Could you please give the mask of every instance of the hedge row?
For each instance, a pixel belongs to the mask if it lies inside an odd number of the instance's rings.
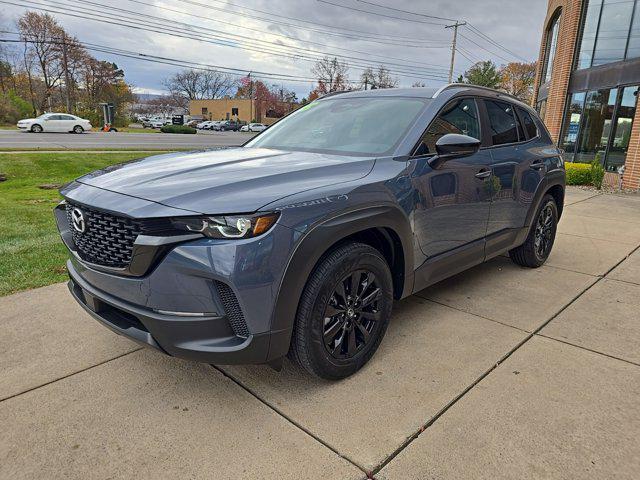
[[[167,125],[160,128],[161,132],[166,133],[189,134],[196,134],[196,129],[194,128],[182,125]]]
[[[592,163],[573,163],[569,162],[565,163],[566,175],[566,185],[593,185],[599,190],[602,186],[604,174],[604,170],[597,157]]]

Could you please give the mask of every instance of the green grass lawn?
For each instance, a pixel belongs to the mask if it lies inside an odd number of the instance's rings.
[[[0,296],[65,280],[66,276],[65,265],[67,254],[58,234],[53,217],[52,210],[61,199],[57,190],[44,190],[37,187],[44,184],[64,184],[88,172],[110,165],[142,157],[150,154],[137,152],[100,154],[86,153],[33,153],[3,154],[0,150],[0,173],[7,175],[7,181],[0,182],[0,272]]]

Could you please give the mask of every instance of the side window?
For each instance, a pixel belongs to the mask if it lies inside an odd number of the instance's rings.
[[[527,111],[520,108],[517,108],[519,114],[523,122],[525,130],[527,134],[529,139],[534,138],[538,136],[538,130],[537,126],[535,122],[531,116]]]
[[[490,133],[493,145],[509,144],[518,142],[518,123],[514,114],[514,110],[511,104],[504,102],[489,100],[484,100],[488,114]]]
[[[447,104],[434,121],[429,126],[427,130],[423,135],[420,143],[414,154],[417,155],[423,155],[436,153],[435,143],[443,136],[450,133],[463,134],[480,140],[480,129],[478,117],[478,113],[475,100],[471,98],[455,99]]]
[[[60,119],[63,120],[74,120],[76,119],[72,116],[68,115],[60,115]]]

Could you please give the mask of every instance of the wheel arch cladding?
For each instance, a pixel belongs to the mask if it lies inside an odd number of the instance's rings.
[[[380,251],[389,264],[394,282],[394,296],[400,298],[407,295],[413,287],[412,233],[409,222],[405,214],[396,207],[384,206],[361,209],[344,213],[326,220],[312,228],[299,243],[291,257],[279,289],[270,329],[276,331],[292,328],[302,293],[309,277],[324,254],[339,244],[352,240],[367,244]],[[271,358],[275,352],[270,352]]]

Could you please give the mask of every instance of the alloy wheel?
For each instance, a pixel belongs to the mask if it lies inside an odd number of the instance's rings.
[[[540,213],[538,217],[535,230],[534,245],[536,254],[540,259],[544,259],[549,253],[551,249],[553,241],[555,227],[553,206],[549,203],[547,203]]]
[[[323,336],[325,348],[334,358],[343,359],[351,358],[363,349],[372,338],[372,334],[377,324],[381,319],[381,312],[382,290],[374,273],[367,270],[357,270],[350,273],[337,283],[327,303],[324,314]]]

